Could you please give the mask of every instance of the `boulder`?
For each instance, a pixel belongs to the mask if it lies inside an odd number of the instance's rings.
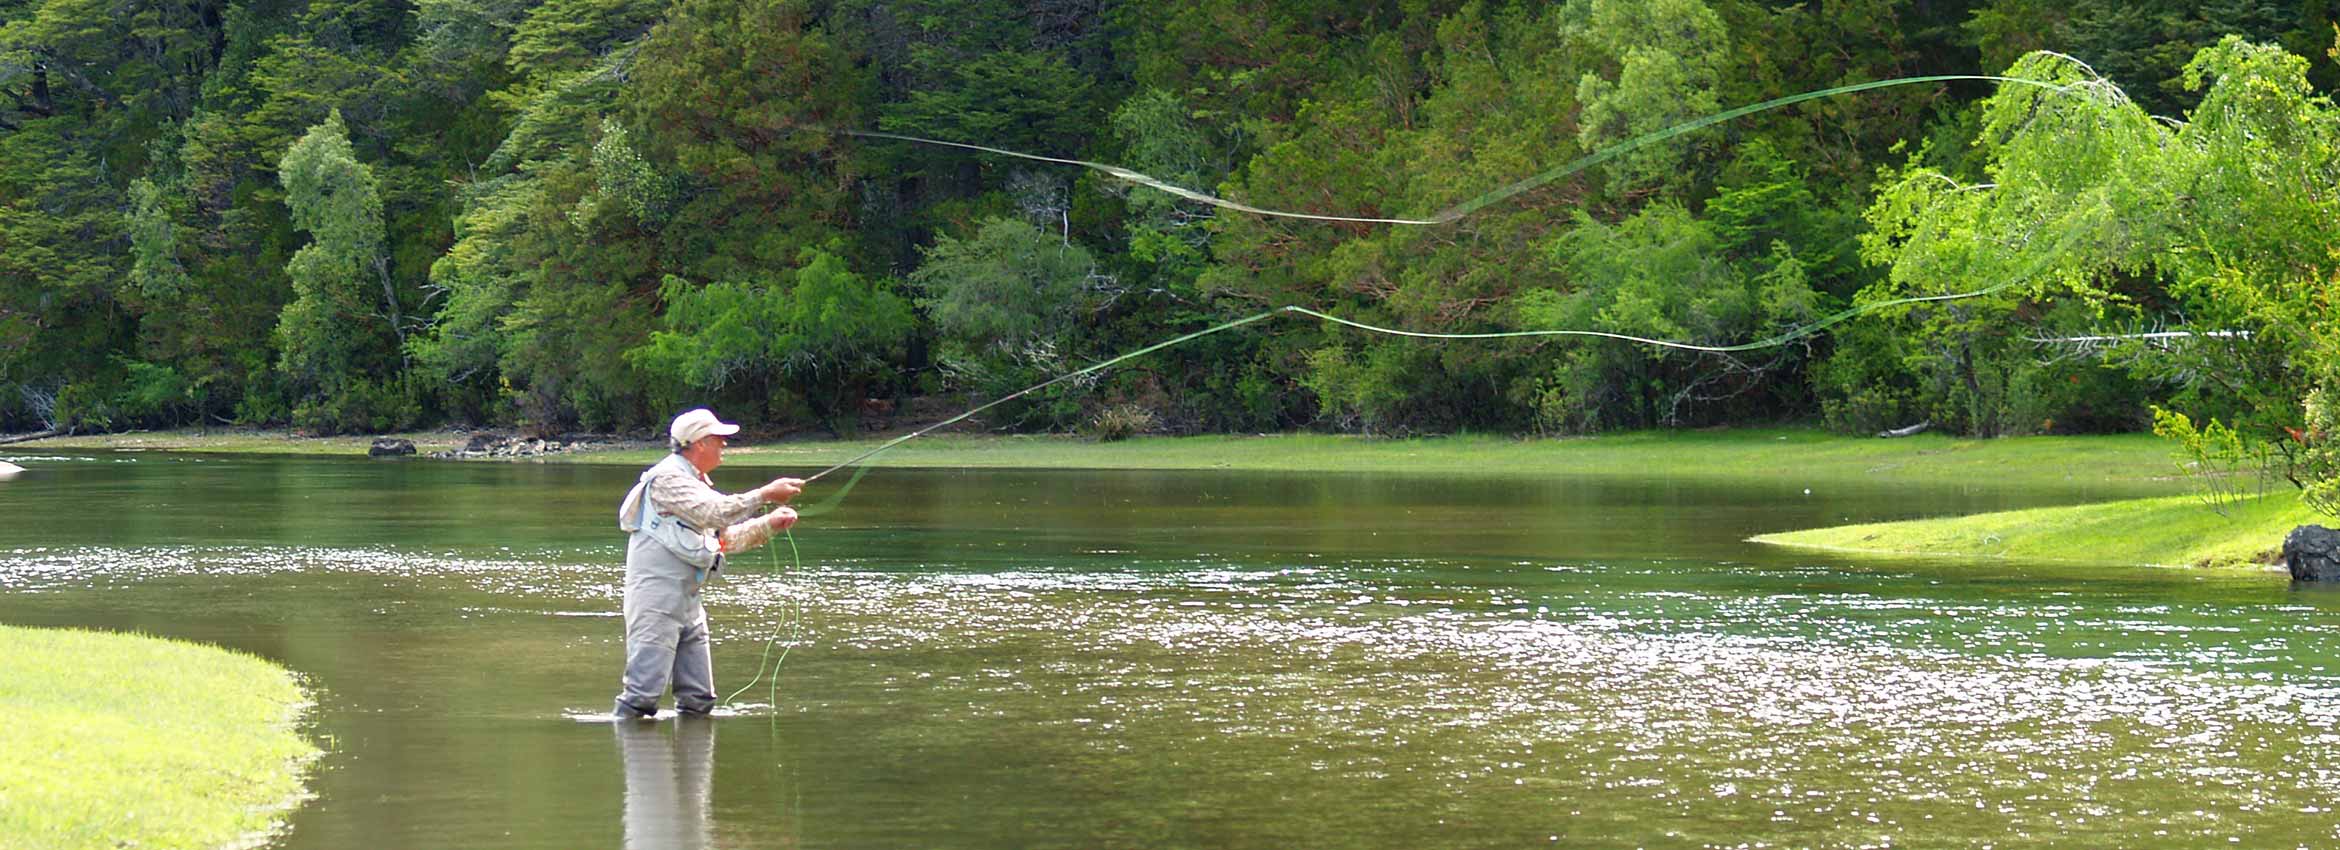
[[[2340,532],[2317,525],[2304,525],[2296,528],[2286,536],[2282,549],[2282,559],[2294,581],[2313,582],[2340,581]]]
[[[416,448],[412,442],[404,439],[382,438],[374,440],[368,450],[369,456],[377,457],[394,456],[406,456],[416,454]]]
[[[474,434],[462,448],[431,455],[440,458],[466,459],[489,458],[493,459],[536,458],[571,450],[582,443],[566,436],[549,438],[529,438],[488,434]]]

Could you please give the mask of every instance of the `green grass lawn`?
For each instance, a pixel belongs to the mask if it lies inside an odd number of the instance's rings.
[[[128,634],[0,626],[0,655],[9,659],[7,675],[0,676],[0,750],[11,757],[0,777],[0,845],[12,848],[212,848],[265,831],[301,794],[300,769],[318,751],[293,729],[305,697],[289,672],[260,658],[212,647]]]
[[[2222,517],[2192,495],[1896,522],[1842,526],[1757,536],[1755,542],[1836,551],[1967,556],[2102,563],[2263,568],[2279,550],[2284,537],[2295,525],[2333,522],[2311,512],[2288,487],[2230,507]]]

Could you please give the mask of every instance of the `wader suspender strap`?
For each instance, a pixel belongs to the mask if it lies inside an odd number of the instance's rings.
[[[659,514],[654,508],[650,500],[651,485],[646,479],[641,486],[641,527],[664,546],[664,540],[658,527],[660,522],[669,522],[682,529],[695,534],[699,533],[696,529],[676,518]],[[705,584],[711,568],[693,566],[693,592]],[[723,557],[719,549],[714,563],[719,566]]]

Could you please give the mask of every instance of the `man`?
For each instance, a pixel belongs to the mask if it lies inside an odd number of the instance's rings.
[[[620,508],[619,527],[630,533],[624,595],[626,663],[614,712],[621,718],[651,719],[670,682],[679,712],[705,715],[716,703],[706,619],[699,595],[701,587],[721,566],[724,555],[754,548],[797,521],[794,509],[782,506],[758,517],[765,503],[783,503],[802,491],[803,480],[780,477],[746,494],[726,495],[714,489],[706,474],[721,464],[726,438],[739,430],[737,425],[720,421],[711,411],[700,407],[676,417],[669,428],[671,454],[645,471]]]

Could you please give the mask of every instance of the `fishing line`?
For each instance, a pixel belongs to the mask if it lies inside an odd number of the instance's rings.
[[[803,519],[824,514],[836,508],[843,499],[845,493],[850,491],[871,468],[865,466],[856,468],[853,476],[849,478],[839,491],[814,504],[797,509],[798,516]],[[812,479],[806,479],[808,483]]]
[[[2071,93],[2073,89],[2098,86],[2100,78],[2067,85],[2025,78],[1990,75],[1926,75],[1850,84],[1772,99],[1686,121],[1598,149],[1579,158],[1480,195],[1423,218],[1395,218],[1311,213],[1259,207],[1182,187],[1132,169],[1101,162],[1028,153],[996,147],[878,131],[850,129],[835,131],[845,135],[975,151],[1034,161],[1076,166],[1100,172],[1124,181],[1153,188],[1187,200],[1254,215],[1317,221],[1414,226],[1432,226],[1453,223],[1486,207],[1638,149],[1729,120],[1821,98],[1904,85],[1974,81],[2028,85],[2059,93]],[[2087,66],[2070,57],[2062,57],[2086,70]]]
[[[2077,59],[2047,51],[2038,52],[2066,60],[2088,73],[2089,79],[2070,84],[1996,75],[1926,75],[1850,84],[1781,97],[1686,121],[1596,150],[1590,154],[1485,193],[1426,218],[1384,218],[1317,214],[1256,207],[1182,187],[1134,170],[1100,162],[1027,153],[1003,148],[876,131],[842,130],[842,134],[985,152],[1028,160],[1084,167],[1204,204],[1264,216],[1327,221],[1424,226],[1451,223],[1496,203],[1645,146],[1725,121],[1820,98],[1904,85],[1972,81],[2027,85],[2061,94],[2093,89],[2121,99],[2126,96]],[[1138,356],[1285,313],[1304,315],[1374,333],[1430,339],[1488,339],[1551,336],[1577,336],[1612,339],[1638,344],[1709,353],[1726,353],[1776,347],[1861,314],[1900,305],[1978,297],[2006,289],[2024,278],[2021,274],[1995,286],[1966,293],[1910,297],[1856,306],[1772,337],[1736,345],[1712,346],[1591,330],[1540,330],[1463,334],[1419,332],[1374,326],[1290,304],[1151,345],[1042,382],[893,439],[805,478],[808,483],[930,432],[965,420],[987,409],[1066,380],[1096,372]],[[859,479],[859,474],[821,507],[834,507]]]
[[[1149,345],[1041,382],[892,439],[805,478],[806,484],[851,465],[857,469],[834,494],[798,512],[801,518],[834,510],[872,468],[861,462],[927,433],[961,422],[995,406],[1070,379],[1104,370],[1128,360],[1197,339],[1280,316],[1301,316],[1372,333],[1408,338],[1452,340],[1485,340],[1571,336],[1604,339],[1699,353],[1730,353],[1780,347],[1855,317],[1899,306],[1977,298],[2001,292],[2032,278],[2063,252],[2059,249],[2044,251],[2020,271],[1991,286],[1966,292],[1892,298],[1857,305],[1768,337],[1733,345],[1708,345],[1592,330],[1548,329],[1470,333],[1422,332],[1372,325],[1296,305],[1278,307]],[[790,630],[788,647],[770,665],[769,704],[776,708],[776,690],[779,667],[802,634],[802,602],[789,596],[782,605],[783,627]],[[755,679],[725,699],[726,703],[766,677],[765,662],[780,637],[777,633],[766,644]],[[791,534],[786,532],[795,572],[802,572],[801,558]],[[775,576],[781,573],[775,552],[770,563]]]
[[[2052,53],[2088,71],[2090,79],[2066,85],[2024,78],[1990,75],[1928,75],[1849,84],[1759,102],[1680,123],[1612,145],[1456,204],[1425,218],[1394,218],[1322,214],[1263,208],[1178,186],[1135,170],[1100,162],[1035,154],[995,147],[869,130],[841,130],[844,135],[960,149],[1085,168],[1198,203],[1261,216],[1320,221],[1431,227],[1453,223],[1496,203],[1647,146],[1729,120],[1816,99],[1904,85],[1974,81],[2027,85],[2065,95],[2084,88],[2126,97],[2077,59]],[[1984,297],[2012,288],[2045,268],[2060,252],[2050,250],[1998,284],[1966,292],[1894,298],[1856,305],[1762,339],[1730,345],[1709,345],[1593,330],[1556,329],[1463,333],[1428,332],[1378,326],[1295,305],[1277,307],[1155,343],[1028,386],[938,422],[891,439],[803,479],[809,483],[844,468],[857,467],[854,475],[833,495],[799,512],[800,518],[833,510],[870,470],[862,462],[913,439],[966,420],[986,410],[1068,380],[1105,370],[1133,358],[1279,316],[1302,316],[1371,333],[1418,339],[1473,340],[1561,337],[1595,338],[1700,353],[1730,353],[1780,347],[1861,315],[1900,306]],[[790,644],[770,666],[768,693],[775,708],[778,669],[802,631],[801,601],[783,604],[783,624],[791,629]],[[765,663],[780,635],[767,641],[756,678],[726,699],[726,703],[766,677]],[[788,537],[795,569],[803,568],[792,535]],[[775,552],[771,562],[776,576],[780,570]]]
[[[1268,311],[1224,323],[1147,346],[1047,380],[1001,397],[944,420],[890,440],[874,448],[820,471],[804,479],[808,483],[930,432],[967,419],[983,411],[1063,381],[1096,372],[1133,358],[1199,338],[1269,318],[1284,310],[1299,309],[1288,307]],[[823,504],[831,504],[844,498],[841,492]]]
[[[1606,339],[1656,347],[1703,353],[1731,353],[1780,347],[1856,317],[1898,306],[1979,298],[2007,290],[2027,280],[2040,271],[2061,252],[2044,250],[2030,265],[1997,284],[1966,292],[1900,297],[1859,304],[1767,337],[1732,345],[1709,345],[1593,330],[1549,329],[1467,333],[1413,331],[1370,324],[1295,305],[1273,308],[1140,348],[1041,382],[970,409],[955,416],[901,435],[805,478],[807,483],[865,460],[915,438],[965,420],[991,408],[1055,384],[1112,367],[1124,361],[1190,341],[1279,316],[1302,316],[1371,333],[1410,338],[1450,340],[1483,340],[1551,337],[1580,337]],[[821,503],[821,510],[835,507],[870,468],[862,465],[846,485]]]
[[[976,407],[950,418],[891,440],[844,462],[832,466],[804,479],[807,483],[929,432],[962,421],[990,408],[1065,380],[1102,370],[1124,361],[1198,338],[1255,322],[1277,315],[1279,311],[1267,311],[1141,348],[1079,370],[1052,378]],[[860,467],[836,493],[807,510],[816,513],[825,513],[840,503],[868,471],[869,467]],[[790,636],[790,649],[802,629],[801,602],[794,603],[798,609],[793,619],[787,614],[789,603],[783,602],[783,622],[792,623],[796,633]],[[777,672],[789,651],[783,648],[781,657],[771,664],[771,688],[776,700]],[[759,659],[757,678],[723,701],[728,701],[765,677],[764,661]],[[801,572],[801,560],[790,533],[788,539],[797,570]],[[766,644],[763,657],[768,658],[772,647],[780,638],[776,633]],[[775,554],[774,571],[779,572]],[[799,511],[799,517],[805,516],[807,511]]]
[[[767,677],[765,662],[769,661],[768,707],[777,712],[776,689],[780,667],[803,633],[802,602],[789,594],[783,589],[780,626],[768,640],[759,659],[756,676],[748,683],[722,699],[727,704]],[[775,549],[767,547],[770,572],[776,580],[802,572],[801,557],[790,530],[782,530],[791,551],[792,571],[783,574]],[[787,646],[782,648],[779,659],[771,659],[771,650],[782,638],[782,631],[786,632]]]
[[[1769,337],[1733,345],[1705,345],[1592,330],[1559,329],[1468,333],[1423,332],[1384,327],[1347,319],[1297,305],[1287,305],[1226,322],[1140,348],[1030,386],[890,440],[805,478],[806,484],[851,465],[856,471],[837,491],[820,502],[798,512],[801,518],[835,509],[872,468],[859,463],[930,432],[964,421],[986,410],[1072,378],[1094,373],[1143,355],[1275,317],[1287,315],[1311,317],[1325,322],[1378,334],[1418,339],[1481,340],[1570,336],[1607,339],[1699,353],[1728,353],[1780,347],[1857,316],[1898,306],[1976,298],[2006,290],[2032,277],[2060,252],[2045,252],[2022,272],[1992,286],[1968,292],[1895,298],[1858,305]],[[776,707],[776,690],[779,667],[802,633],[801,601],[791,597],[782,602],[783,627],[790,629],[789,645],[770,665],[769,705]],[[780,637],[777,633],[766,644],[755,679],[724,699],[726,703],[766,677],[765,662]],[[802,572],[801,559],[791,534],[787,535],[795,571]],[[781,573],[775,552],[771,563],[775,576]]]

